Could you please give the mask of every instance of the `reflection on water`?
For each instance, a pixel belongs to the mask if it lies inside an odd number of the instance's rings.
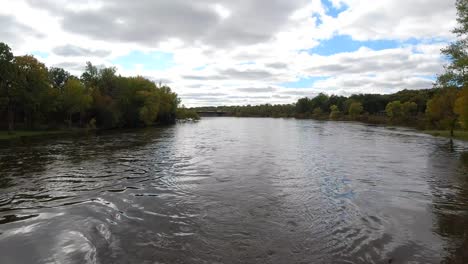
[[[468,146],[462,142],[430,137],[405,129],[393,129],[350,123],[273,119],[206,118],[197,124],[181,124],[171,127],[102,134],[77,138],[69,137],[0,145],[0,263],[409,263],[468,263]]]

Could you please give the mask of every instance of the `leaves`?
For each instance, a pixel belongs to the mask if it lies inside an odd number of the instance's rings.
[[[0,111],[0,114],[5,112],[8,116],[9,128],[15,119],[31,127],[35,124],[46,125],[58,125],[67,123],[71,125],[76,121],[79,113],[80,125],[89,123],[91,119],[93,124],[103,128],[124,127],[132,127],[148,125],[158,122],[166,123],[175,122],[177,108],[180,101],[177,95],[167,86],[158,86],[153,82],[141,76],[133,77],[116,76],[116,68],[99,68],[88,62],[80,80],[61,68],[48,68],[31,55],[14,57],[9,47],[5,43],[0,43],[0,110],[6,107],[8,111]]]

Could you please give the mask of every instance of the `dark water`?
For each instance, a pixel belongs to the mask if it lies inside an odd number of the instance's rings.
[[[402,129],[392,129],[349,123],[272,119],[206,118],[197,124],[181,124],[171,127],[74,138],[39,140],[13,144],[5,142],[0,148],[0,263],[441,263],[468,263],[468,147],[465,143],[434,138]]]

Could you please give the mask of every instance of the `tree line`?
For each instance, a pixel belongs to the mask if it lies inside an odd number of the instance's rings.
[[[55,67],[48,68],[33,56],[29,55],[15,57],[6,43],[0,43],[0,128],[12,131],[17,128],[26,129],[41,129],[71,127],[106,128],[135,127],[147,126],[157,123],[173,123],[176,119],[177,109],[181,99],[166,85],[156,84],[152,81],[141,76],[129,77],[117,75],[115,67],[99,68],[88,62],[82,75],[78,77],[72,75],[64,69]]]
[[[191,108],[198,112],[222,112],[229,116],[246,117],[293,117],[303,119],[311,118],[325,120],[361,121],[371,123],[413,126],[422,129],[452,130],[457,129],[468,129],[468,88],[445,87],[439,88],[416,90],[403,90],[393,94],[356,94],[348,97],[336,95],[328,95],[321,93],[312,98],[305,97],[292,104],[279,104],[275,105],[267,104],[260,105],[204,107]]]

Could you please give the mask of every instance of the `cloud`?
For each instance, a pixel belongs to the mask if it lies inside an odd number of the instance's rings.
[[[53,49],[53,52],[57,55],[63,56],[66,57],[86,57],[90,56],[94,57],[105,57],[111,54],[111,52],[107,50],[95,50],[84,48],[77,46],[67,44],[69,45],[58,46]]]
[[[209,92],[205,93],[184,93],[179,96],[185,97],[194,98],[206,97],[221,96],[226,96],[229,94],[223,93],[214,93]]]
[[[316,76],[328,76],[348,74],[359,74],[363,75],[370,74],[376,74],[391,71],[406,74],[431,75],[442,70],[443,61],[440,56],[434,56],[434,53],[418,53],[413,51],[425,49],[418,46],[413,47],[399,48],[376,51],[364,47],[355,52],[337,54],[329,56],[324,56],[303,54],[304,58],[302,58],[308,65],[305,70],[305,74]],[[432,50],[439,49],[444,45],[435,45]]]
[[[260,80],[268,78],[272,78],[274,75],[273,73],[266,70],[257,69],[241,70],[231,68],[229,69],[223,70],[222,69],[221,74],[227,78],[233,79],[252,80]]]
[[[248,0],[236,1],[221,0],[217,1],[211,0],[188,1],[180,0],[161,0],[157,1],[147,0],[134,1],[120,0],[102,0],[99,5],[92,6],[84,4],[79,8],[72,8],[68,2],[63,0],[53,1],[39,1],[29,0],[28,3],[32,6],[50,11],[53,14],[62,17],[61,25],[67,32],[84,35],[100,40],[136,42],[148,45],[154,45],[169,38],[180,38],[183,42],[192,44],[198,42],[212,46],[221,47],[252,44],[268,41],[286,24],[291,13],[306,4],[306,0],[292,0],[288,1],[276,0],[260,0],[252,1]]]
[[[236,90],[241,92],[252,93],[266,93],[273,92],[277,91],[277,88],[272,87],[268,87],[260,88],[250,87],[252,88],[237,88]]]
[[[202,0],[196,1],[174,0],[141,0],[137,1],[115,0],[83,1],[51,0],[16,0],[3,2],[0,12],[0,37],[11,45],[15,55],[48,53],[42,60],[49,66],[62,67],[77,75],[81,74],[87,60],[103,67],[116,66],[122,76],[139,75],[167,84],[180,95],[185,105],[202,105],[276,103],[290,103],[303,96],[313,96],[321,92],[347,95],[351,93],[388,93],[403,89],[431,88],[434,76],[442,71],[444,62],[439,50],[454,38],[450,30],[455,26],[455,0],[378,0],[289,0]],[[345,45],[347,42],[352,48],[337,48],[326,45]],[[153,54],[168,54],[156,59]],[[375,43],[392,43],[384,47]],[[318,46],[323,52],[316,54]]]
[[[85,69],[85,65],[84,63],[70,62],[62,62],[60,63],[54,64],[51,66],[55,67],[62,68],[74,71],[82,71]]]
[[[225,80],[226,78],[226,77],[218,75],[210,75],[206,76],[200,75],[183,75],[182,78],[190,80],[202,81],[205,80]]]
[[[279,69],[284,69],[288,67],[289,66],[285,63],[280,62],[277,62],[273,63],[267,63],[266,66],[270,68]]]
[[[291,97],[292,96],[282,95],[274,95],[271,97],[278,99],[290,99]]]
[[[14,16],[10,15],[4,15],[0,14],[0,31],[1,41],[12,44],[11,43],[15,44],[19,43],[23,41],[30,36],[33,37],[40,38],[44,37],[44,35],[30,27],[19,22],[17,20]]]
[[[450,31],[455,25],[454,17],[456,12],[455,7],[455,0],[413,0],[410,2],[402,0],[342,0],[339,2],[343,3],[349,7],[346,11],[342,12],[334,22],[340,26],[336,30],[341,34],[350,35],[356,40],[397,39],[424,38],[444,37],[449,38],[452,36]]]

